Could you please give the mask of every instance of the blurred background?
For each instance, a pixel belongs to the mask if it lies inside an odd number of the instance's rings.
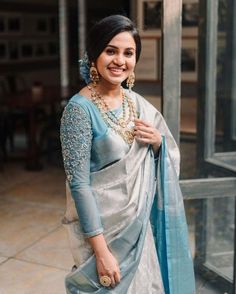
[[[64,293],[64,277],[71,269],[73,262],[68,248],[67,237],[61,222],[65,206],[65,179],[61,156],[59,132],[61,113],[69,98],[84,85],[80,77],[78,60],[83,57],[87,31],[98,20],[111,14],[122,14],[131,18],[137,25],[142,41],[142,56],[135,70],[136,78],[134,90],[141,94],[163,114],[180,147],[181,157],[181,167],[180,182],[184,198],[189,229],[189,239],[194,260],[198,293],[236,293],[235,222],[236,170],[236,0],[143,0],[104,0],[98,1],[86,0],[1,0],[0,5],[0,225],[0,294],[24,294],[28,293],[45,294]]]

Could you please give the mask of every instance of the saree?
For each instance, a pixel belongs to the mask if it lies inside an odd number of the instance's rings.
[[[78,217],[70,191],[67,184],[67,208],[64,222],[68,229],[72,252],[75,260],[79,265],[76,270],[68,274],[65,281],[67,292],[71,294],[94,293],[115,293],[123,294],[127,293],[140,261],[142,250],[149,221],[151,220],[152,228],[164,286],[166,294],[195,294],[193,267],[188,241],[188,234],[182,197],[178,182],[178,159],[173,160],[176,150],[176,146],[162,117],[153,107],[138,96],[137,102],[140,113],[140,118],[150,121],[161,131],[163,138],[158,160],[155,158],[151,147],[141,145],[134,141],[128,153],[119,161],[99,171],[91,173],[91,184],[94,196],[99,207],[100,214],[104,229],[104,235],[110,249],[118,261],[121,273],[121,282],[114,288],[104,288],[99,282],[96,270],[96,262],[95,257],[92,253],[91,248],[87,248],[87,257],[81,261],[79,254],[80,250],[85,250],[86,242],[81,231]]]

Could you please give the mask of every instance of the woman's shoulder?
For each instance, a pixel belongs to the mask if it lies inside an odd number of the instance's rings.
[[[87,92],[82,89],[71,97],[68,101],[66,108],[71,108],[72,106],[76,108],[82,109],[83,110],[89,115],[94,109],[94,105],[92,101],[90,99]]]
[[[91,100],[88,98],[88,94],[87,96],[86,93],[86,92],[82,90],[84,89],[81,90],[75,94],[69,99],[68,104],[71,103],[77,104],[83,107],[87,106],[91,104]]]

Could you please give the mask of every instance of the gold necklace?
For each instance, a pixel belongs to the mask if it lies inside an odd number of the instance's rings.
[[[89,86],[88,85],[88,89],[92,92],[91,93],[92,102],[96,105],[100,112],[107,126],[111,128],[123,138],[128,144],[132,144],[134,140],[134,132],[133,128],[129,127],[130,122],[134,120],[137,116],[136,108],[134,103],[130,97],[126,96],[124,91],[122,88],[122,117],[118,118],[114,112],[109,107],[104,99],[101,94],[96,91],[93,87]]]

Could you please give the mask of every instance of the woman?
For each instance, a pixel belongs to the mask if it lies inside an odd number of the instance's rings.
[[[177,146],[160,113],[143,98],[131,90],[134,83],[134,70],[141,52],[141,43],[137,30],[128,18],[117,14],[103,19],[92,28],[89,34],[87,44],[87,55],[81,63],[81,73],[87,84],[80,92],[71,98],[63,113],[61,124],[61,140],[65,171],[67,176],[67,209],[63,222],[68,229],[72,253],[75,261],[74,269],[66,278],[67,293],[127,293],[131,294],[148,293],[169,293],[194,294],[194,284],[192,264],[187,241],[187,232],[181,195],[178,185],[179,161],[179,154]],[[126,80],[129,91],[120,86]]]

